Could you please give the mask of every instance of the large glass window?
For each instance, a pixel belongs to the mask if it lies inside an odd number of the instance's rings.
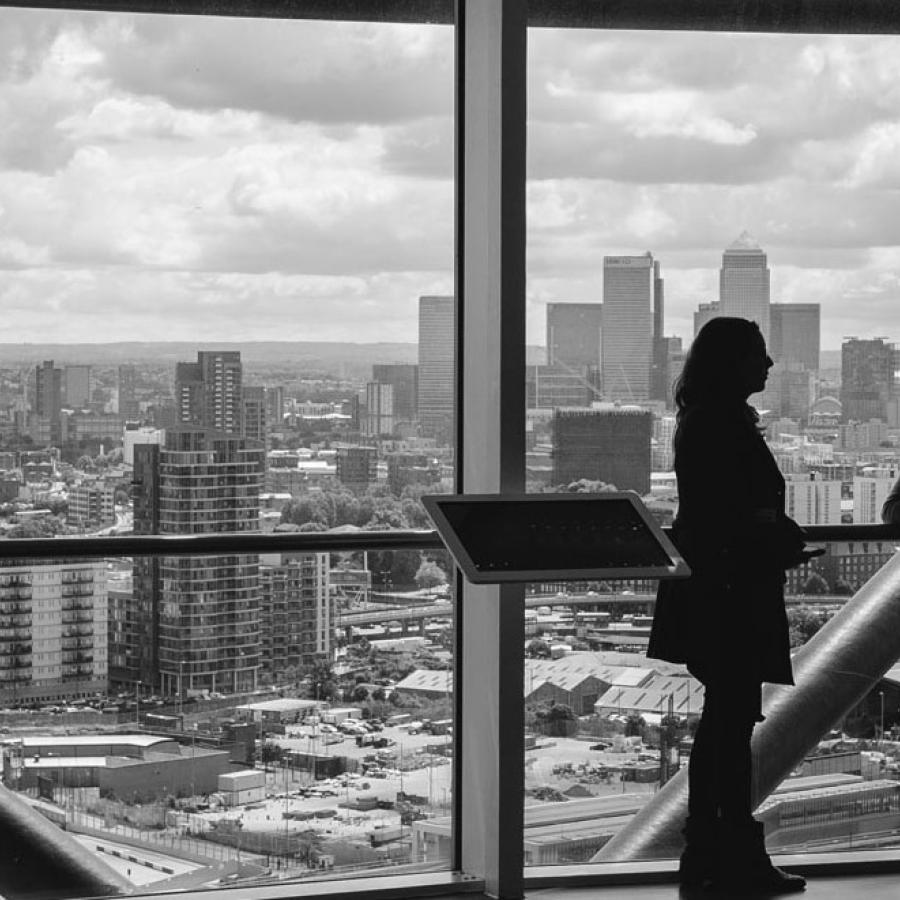
[[[786,512],[803,525],[880,523],[880,507],[900,471],[896,327],[891,309],[897,281],[898,236],[892,211],[898,122],[895,38],[534,30],[529,31],[527,478],[531,492],[636,490],[661,525],[670,525],[678,505],[672,446],[675,418],[672,388],[699,327],[716,315],[739,315],[759,321],[774,362],[766,391],[752,397],[787,485]],[[526,774],[525,863],[552,864],[589,860],[687,761],[703,698],[703,688],[683,669],[645,656],[656,584],[601,580],[531,585],[526,610]],[[898,702],[891,673],[822,737],[761,810],[771,850],[816,850],[893,844],[897,838],[885,824],[895,814]],[[797,650],[896,553],[892,541],[829,542],[826,555],[788,574],[787,597],[792,646]],[[728,477],[720,485],[726,515]]]
[[[0,141],[0,291],[7,343],[0,349],[0,529],[5,537],[274,534],[428,529],[422,494],[452,491],[454,474],[453,123],[453,31],[441,26],[16,10],[0,9],[2,137]],[[450,865],[453,608],[448,558],[441,550],[360,550],[14,561],[0,565],[0,706],[4,707],[6,784],[72,834],[103,832],[105,850],[85,839],[85,850],[135,886],[158,890],[229,879],[250,885],[278,879]]]

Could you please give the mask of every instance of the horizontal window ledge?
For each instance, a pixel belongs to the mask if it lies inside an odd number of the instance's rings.
[[[526,868],[524,879],[526,888],[532,890],[552,888],[678,883],[678,859],[655,860],[611,863],[597,863],[566,866],[538,866]],[[794,854],[772,854],[773,863],[787,871],[799,873],[811,879],[819,877],[856,876],[900,873],[900,848],[878,850],[852,850]]]
[[[369,877],[365,876],[286,881],[279,884],[255,887],[243,886],[217,888],[211,895],[210,890],[178,892],[177,900],[278,900],[307,897],[327,897],[333,900],[367,898],[374,900],[391,900],[404,898],[431,897],[484,892],[484,881],[454,872],[398,874]],[[172,897],[172,893],[164,894],[146,893],[138,897]]]

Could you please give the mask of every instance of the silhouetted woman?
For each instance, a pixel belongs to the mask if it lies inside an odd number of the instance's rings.
[[[745,319],[721,317],[707,323],[694,340],[675,390],[677,421],[674,443],[679,505],[672,538],[693,571],[689,580],[661,582],[647,656],[683,663],[705,687],[705,700],[689,763],[689,814],[685,829],[686,845],[679,867],[682,885],[782,893],[804,889],[804,879],[775,869],[766,853],[762,825],[752,818],[751,734],[755,723],[761,720],[761,683],[793,684],[784,598],[785,569],[804,561],[815,552],[805,550],[802,530],[784,514],[784,480],[758,429],[758,415],[747,399],[764,388],[771,361],[758,325]]]

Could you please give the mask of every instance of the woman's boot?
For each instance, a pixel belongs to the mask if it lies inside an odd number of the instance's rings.
[[[764,828],[763,824],[752,819],[739,825],[722,820],[721,837],[722,841],[718,869],[713,886],[720,890],[726,890],[730,893],[756,893],[775,894],[799,892],[805,890],[806,880],[801,876],[785,872],[773,865],[766,851]]]
[[[718,819],[701,819],[696,816],[690,816],[686,821],[685,827],[682,832],[685,838],[685,847],[680,857],[679,868],[679,882],[684,887],[707,887],[712,885],[717,873],[717,855],[718,851],[717,832]]]

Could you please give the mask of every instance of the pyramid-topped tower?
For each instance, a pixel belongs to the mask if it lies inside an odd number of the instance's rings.
[[[770,336],[770,271],[767,264],[767,257],[757,241],[746,231],[742,231],[736,240],[724,250],[720,275],[720,315],[746,318],[757,322],[767,342]]]

